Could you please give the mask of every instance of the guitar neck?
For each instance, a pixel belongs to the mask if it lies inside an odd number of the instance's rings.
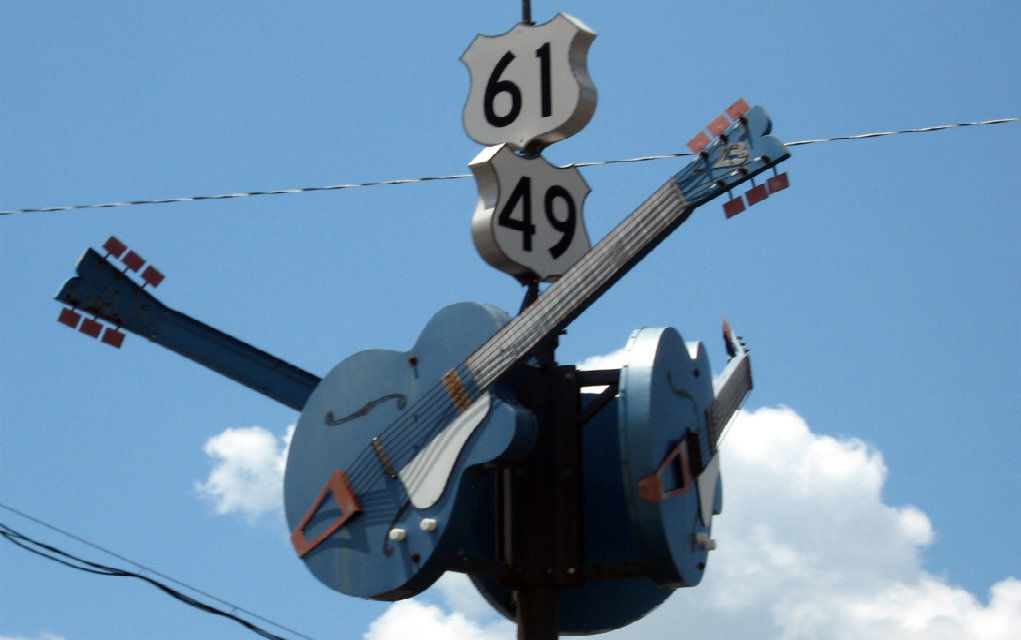
[[[714,401],[706,412],[706,420],[711,450],[715,452],[723,430],[743,403],[744,399],[753,387],[750,364],[750,360],[747,354],[742,350],[740,354],[732,359],[720,377]]]
[[[671,232],[684,222],[695,208],[684,197],[676,181],[671,179],[659,189],[582,258],[534,302],[466,360],[465,364],[479,389],[485,389],[547,337],[564,328],[597,299]]]
[[[318,377],[184,314],[167,307],[121,272],[96,251],[88,249],[76,267],[77,275],[66,282],[56,296],[59,301],[109,322],[122,329],[137,334],[253,389],[299,412],[319,381]]]
[[[688,218],[696,208],[788,158],[789,154],[781,141],[768,135],[772,125],[763,108],[756,106],[736,121],[684,168],[661,187],[553,284],[533,303],[490,339],[463,363],[479,391],[484,390],[547,337],[564,328]]]

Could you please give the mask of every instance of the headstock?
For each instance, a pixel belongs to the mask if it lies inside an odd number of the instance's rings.
[[[727,117],[722,115],[707,126],[710,132],[718,136],[712,140],[703,131],[687,144],[699,156],[673,178],[689,203],[696,207],[749,180],[753,180],[753,187],[745,195],[749,206],[788,186],[787,174],[774,175],[764,184],[755,185],[753,177],[787,159],[790,155],[782,141],[770,135],[772,123],[762,106],[750,107],[741,99],[727,110]],[[746,207],[739,195],[725,204],[724,209],[728,217],[738,214]],[[728,126],[728,116],[734,120]]]

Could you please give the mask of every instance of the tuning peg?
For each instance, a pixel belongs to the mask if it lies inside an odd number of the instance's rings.
[[[746,209],[743,197],[739,196],[723,204],[723,208],[726,218],[730,218],[739,214]]]
[[[746,101],[742,97],[726,109],[725,115],[721,115],[708,124],[706,128],[714,138],[724,132],[730,126],[731,120],[735,121],[742,117],[750,108]],[[700,154],[711,141],[711,139],[704,131],[699,133],[687,143],[688,148],[695,154]]]
[[[122,260],[123,264],[129,269],[135,272],[139,271],[145,263],[145,260],[138,254],[134,251],[129,251]]]
[[[125,337],[124,333],[112,327],[107,327],[100,341],[119,349],[123,344]]]
[[[70,308],[63,308],[58,317],[58,321],[73,329],[77,329],[79,322],[81,321],[82,315]]]
[[[162,282],[165,276],[159,271],[150,265],[142,272],[141,276],[145,283],[151,285],[155,288]]]
[[[111,236],[102,247],[108,252],[107,256],[111,255],[118,259],[122,256],[127,249],[127,246],[123,243],[115,236]]]
[[[704,131],[699,133],[687,143],[688,148],[696,155],[702,152],[705,148],[712,141]]]
[[[764,200],[768,197],[769,193],[765,184],[761,184],[759,185],[753,186],[753,188],[746,192],[745,196],[749,207]]]
[[[63,308],[58,317],[59,322],[73,329],[77,329],[82,333],[94,338],[100,338],[101,342],[117,348],[121,348],[126,335],[115,327],[104,327],[97,319],[83,318],[82,314],[70,308]]]
[[[708,124],[706,128],[712,135],[714,137],[719,136],[730,125],[730,121],[725,115],[721,115]]]
[[[767,182],[769,191],[771,194],[780,191],[789,187],[789,182],[788,175],[785,171],[784,173],[770,177]]]
[[[78,329],[82,333],[94,338],[98,338],[103,330],[103,325],[94,319],[86,318],[82,322]]]
[[[746,101],[742,98],[741,98],[726,109],[726,114],[733,120],[737,120],[747,112],[750,108]]]

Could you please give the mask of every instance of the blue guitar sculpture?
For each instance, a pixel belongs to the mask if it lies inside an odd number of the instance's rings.
[[[285,507],[295,549],[317,579],[349,595],[387,600],[409,597],[430,585],[445,569],[475,506],[478,473],[485,467],[503,465],[526,452],[535,426],[529,413],[518,406],[499,381],[548,337],[565,327],[702,205],[790,157],[784,144],[768,134],[772,126],[762,107],[755,107],[740,115],[688,165],[668,181],[513,320],[489,307],[467,304],[448,307],[431,320],[412,351],[370,351],[359,353],[338,365],[311,394],[295,430],[285,476]],[[689,570],[680,566],[672,575],[659,576],[656,581],[668,585],[690,582]],[[644,491],[675,491],[651,474]],[[653,542],[649,553],[671,554],[670,546]]]
[[[527,452],[536,429],[532,415],[519,406],[502,380],[543,341],[563,329],[702,205],[790,157],[783,143],[768,134],[772,126],[762,107],[730,114],[737,120],[699,151],[697,158],[669,180],[514,319],[491,307],[467,303],[447,307],[432,319],[410,352],[366,351],[348,358],[322,379],[162,305],[104,257],[89,249],[57,298],[69,305],[61,321],[95,337],[103,329],[95,319],[81,320],[80,310],[110,322],[111,345],[123,339],[119,329],[129,330],[191,358],[301,412],[291,447],[285,477],[285,507],[295,549],[315,576],[328,585],[351,595],[388,600],[409,597],[429,586],[448,565],[477,501],[480,474],[486,469],[508,464]],[[644,554],[673,559],[674,569],[654,578],[662,585],[691,584],[701,570],[684,565],[669,541],[657,540],[657,527],[670,526],[667,514],[653,505],[641,522]],[[677,492],[657,469],[632,484],[648,498]],[[749,203],[766,197],[767,183],[749,191]],[[769,179],[769,190],[785,188],[783,175]],[[664,458],[658,464],[675,469],[673,462]],[[699,492],[700,510],[708,502]]]
[[[585,583],[559,589],[557,618],[560,634],[592,634],[619,628],[637,620],[665,601],[676,588],[699,584],[712,548],[711,517],[721,511],[722,497],[717,446],[720,434],[752,386],[750,362],[745,349],[725,324],[724,340],[731,361],[717,379],[711,380],[708,358],[701,343],[685,343],[674,328],[648,328],[636,330],[628,341],[625,366],[620,371],[618,395],[583,426],[584,513],[583,542]],[[463,551],[468,557],[496,559],[495,501],[485,497],[494,495],[491,480],[487,483]],[[472,575],[472,581],[489,603],[511,620],[517,619],[513,588],[496,578]]]

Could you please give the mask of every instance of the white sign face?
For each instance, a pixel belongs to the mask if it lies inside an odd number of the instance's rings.
[[[501,36],[478,35],[461,57],[471,73],[471,85],[463,113],[463,125],[469,137],[483,145],[510,144],[519,150],[535,139],[546,145],[566,138],[581,130],[591,120],[596,104],[596,91],[587,71],[587,51],[596,34],[579,20],[561,13],[547,23],[537,26],[520,24]]]
[[[541,157],[527,159],[515,153],[506,144],[484,149],[470,164],[479,189],[479,201],[471,223],[473,240],[481,256],[491,265],[524,281],[554,281],[590,250],[591,246],[582,217],[583,203],[590,189],[575,167],[561,168],[551,165]]]

